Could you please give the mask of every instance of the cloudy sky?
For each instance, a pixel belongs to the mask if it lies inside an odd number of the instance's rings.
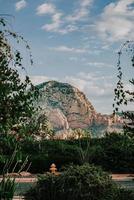
[[[10,14],[14,17],[10,18],[11,29],[15,30],[17,33],[22,34],[29,43],[31,47],[34,60],[34,66],[30,67],[26,58],[25,64],[28,73],[35,84],[43,82],[47,80],[56,80],[70,83],[78,88],[85,93],[97,111],[104,113],[112,113],[112,105],[114,96],[113,92],[117,79],[117,71],[116,67],[117,59],[117,52],[123,42],[134,39],[134,0],[0,0],[0,14]],[[27,52],[23,51],[24,57],[27,57]],[[125,59],[123,64],[126,64]],[[126,78],[128,73],[127,69]]]

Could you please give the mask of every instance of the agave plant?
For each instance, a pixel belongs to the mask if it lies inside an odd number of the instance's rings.
[[[89,157],[90,153],[90,149],[91,151],[90,146],[90,140],[88,137],[86,140],[86,147],[84,150],[81,143],[81,140],[79,140],[79,148],[76,150],[78,150],[78,154],[79,160],[81,164],[89,163],[89,161],[90,155]]]
[[[16,185],[15,178],[10,177],[9,171],[10,172],[15,173],[17,166],[20,162],[20,160],[18,160],[19,156],[18,158],[18,146],[16,145],[15,149],[10,159],[6,161],[5,165],[3,169],[3,173],[2,180],[0,183],[0,200],[12,200],[16,189]],[[19,175],[21,171],[25,168],[28,162],[28,158],[27,156],[23,162],[21,160],[22,164],[18,171],[17,169],[16,175],[17,174]],[[16,160],[17,159],[17,162]]]
[[[10,177],[5,178],[7,177],[3,176],[2,181],[0,183],[0,200],[12,200],[14,195],[15,190],[16,186],[15,188],[16,185],[14,177],[12,180]]]

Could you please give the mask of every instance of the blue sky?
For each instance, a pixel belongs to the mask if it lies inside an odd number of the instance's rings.
[[[26,58],[24,63],[32,80],[36,84],[51,79],[70,83],[84,92],[98,112],[107,113],[112,113],[112,105],[114,96],[113,92],[117,79],[116,77],[117,73],[116,65],[117,61],[117,52],[121,45],[124,41],[134,39],[134,0],[53,0],[0,0],[0,14],[10,14],[14,17],[10,19],[11,27],[18,33],[23,35],[24,37],[29,43],[31,47],[34,60],[34,66],[30,67]],[[24,50],[23,55],[27,58],[27,54]]]

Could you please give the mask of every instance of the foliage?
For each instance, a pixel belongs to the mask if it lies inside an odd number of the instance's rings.
[[[31,189],[26,195],[26,199],[37,200],[54,200],[59,199],[59,200],[63,199],[68,200],[74,199],[72,200],[89,200],[87,199],[95,200],[99,199],[100,200],[107,200],[105,199],[113,200],[114,194],[115,190],[116,192],[116,187],[107,173],[103,172],[100,168],[95,167],[91,165],[85,164],[86,165],[78,166],[74,166],[72,165],[67,168],[58,176],[53,175],[51,174],[47,174],[40,178],[35,188]]]
[[[129,79],[127,83],[124,81],[124,77],[125,71],[123,74],[122,62],[121,64],[122,59],[122,55],[123,57],[125,51],[129,53],[129,57],[131,61],[132,71],[134,68],[134,42],[132,41],[126,41],[122,46],[118,53],[118,61],[117,65],[118,71],[118,76],[117,74],[118,80],[117,85],[115,89],[115,99],[114,97],[115,104],[112,105],[116,108],[115,109],[114,113],[115,115],[121,105],[125,105],[127,106],[129,104],[133,106],[134,100],[134,79],[133,77],[127,78]],[[133,136],[134,130],[134,110],[132,111],[125,111],[123,112],[125,120],[125,124],[124,128],[127,133],[132,136]],[[129,88],[126,89],[125,86],[125,84],[129,84]],[[127,71],[128,69],[129,65],[128,67],[127,65]],[[134,72],[130,73],[133,74],[133,73]]]
[[[91,138],[91,132],[89,130],[78,128],[74,129],[73,128],[72,135],[72,139],[88,138],[86,139]],[[71,137],[70,138],[71,140]]]
[[[117,191],[116,195],[115,195],[117,200],[124,200],[129,199],[130,200],[134,200],[134,192],[133,191],[122,188],[119,188]]]
[[[10,30],[10,27],[4,18],[0,18],[0,97],[1,95],[0,102],[0,134],[11,134],[15,136],[16,140],[21,140],[26,137],[31,140],[35,134],[43,136],[48,134],[53,135],[52,130],[48,130],[48,126],[47,121],[45,114],[43,116],[46,118],[42,120],[37,118],[38,116],[37,110],[39,109],[35,105],[35,100],[38,98],[39,94],[38,88],[33,86],[28,76],[25,76],[26,70],[23,64],[23,57],[19,49],[20,45],[24,44],[25,48],[28,50],[29,54],[30,64],[34,63],[33,62],[31,54],[30,48],[26,40],[21,36],[14,32]],[[20,71],[23,75],[24,81],[22,81],[22,77],[20,75]],[[16,41],[16,45],[12,45],[15,43]],[[13,46],[17,46],[17,49]],[[40,124],[43,122],[43,125]]]
[[[34,112],[33,97],[37,96],[37,91],[35,91],[33,86],[28,76],[25,76],[25,80],[23,82],[21,79],[19,75],[19,71],[22,70],[24,71],[25,69],[23,65],[23,58],[19,50],[15,49],[12,42],[13,40],[17,42],[17,46],[21,41],[25,44],[26,50],[27,48],[30,52],[30,48],[28,44],[24,39],[22,36],[20,36],[14,32],[10,31],[6,22],[4,18],[0,18],[0,97],[1,95],[0,102],[0,133],[6,133],[6,134],[10,132],[14,125],[19,124],[19,125],[24,123],[27,121],[29,121]],[[30,54],[29,52],[30,58],[31,65],[32,63],[31,52]]]
[[[33,163],[32,164],[30,168],[30,171],[34,173],[42,173],[46,171],[48,171],[49,168],[52,163],[56,163],[57,167],[59,168],[70,163],[75,163],[73,164],[79,163],[78,152],[78,147],[75,145],[70,145],[65,142],[67,141],[49,140],[46,140],[42,141],[24,141],[22,145],[21,143],[22,152],[23,150],[23,155],[28,155],[29,157],[29,162]]]
[[[37,119],[36,125],[37,123],[39,127],[38,128],[38,132],[41,137],[42,135],[42,138],[53,139],[55,134],[55,133],[49,121],[48,122],[48,118],[47,118],[45,113],[41,115],[41,113]]]
[[[20,170],[26,165],[27,158],[20,168],[20,158],[21,154],[20,149],[17,142],[18,137],[17,133],[18,127],[30,119],[34,112],[33,97],[36,97],[36,92],[28,76],[25,76],[25,80],[23,82],[19,75],[19,70],[26,70],[23,66],[23,59],[21,54],[19,50],[14,48],[13,44],[15,40],[17,44],[17,47],[20,42],[24,42],[26,49],[28,49],[31,63],[32,65],[32,59],[30,51],[30,47],[23,37],[10,30],[8,23],[5,18],[0,18],[0,138],[0,170],[3,175],[0,184],[0,199],[4,199],[8,200],[13,198],[15,190],[15,179],[11,179],[9,176],[5,177],[5,173],[16,170],[19,164]]]
[[[4,199],[7,200],[12,200],[14,195],[15,189],[15,184],[16,186],[15,181],[15,179],[11,179],[10,177],[6,178],[4,177],[0,183],[0,200]]]
[[[15,175],[19,175],[19,174],[26,166],[28,162],[28,158],[26,157],[23,163],[22,160],[18,160],[18,153],[20,153],[21,152],[17,151],[17,144],[16,147],[10,158],[7,158],[2,170],[2,179],[0,183],[0,200],[4,200],[2,199],[8,200],[12,200],[15,192],[16,188],[15,178],[10,177],[13,176],[15,173]],[[11,174],[9,173],[12,172]],[[21,166],[20,164],[21,162]],[[17,173],[16,171],[17,169]]]
[[[126,135],[114,133],[110,134],[107,133],[104,137],[100,138],[92,138],[87,140],[86,138],[77,140],[48,140],[36,141],[32,139],[26,139],[18,141],[18,149],[17,154],[16,161],[23,160],[28,156],[29,163],[32,163],[30,168],[30,172],[35,173],[42,173],[49,170],[50,164],[55,163],[59,169],[64,166],[72,163],[80,165],[86,162],[91,163],[95,165],[101,166],[104,170],[112,172],[121,173],[134,173],[134,139]],[[5,138],[4,134],[0,139],[0,169],[4,164],[6,159],[11,157],[15,147],[16,141],[13,136],[7,137]]]
[[[114,134],[108,134],[103,138],[98,139],[98,144],[93,144],[90,153],[90,161],[94,163],[96,165],[101,165],[105,170],[118,173],[133,173],[134,171],[134,140],[127,136],[122,134],[112,133]]]
[[[82,147],[81,140],[79,140],[79,141],[78,156],[81,164],[88,163],[89,163],[90,155],[90,148],[91,150],[90,145],[90,139],[88,138],[86,138],[86,142],[88,143],[85,143],[85,148]]]

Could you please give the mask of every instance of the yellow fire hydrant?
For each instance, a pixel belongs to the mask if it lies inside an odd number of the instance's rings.
[[[49,169],[52,174],[57,174],[56,171],[57,173],[57,169],[55,164],[53,164],[55,163],[51,164],[50,169]]]

